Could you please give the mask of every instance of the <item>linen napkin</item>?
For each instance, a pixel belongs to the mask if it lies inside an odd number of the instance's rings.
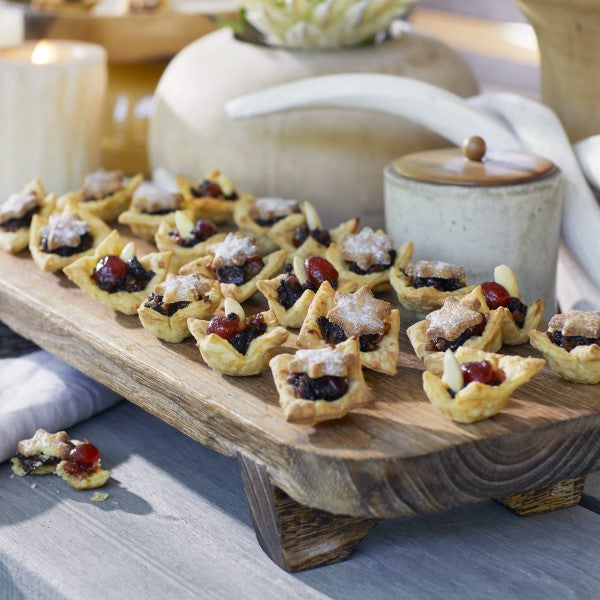
[[[41,427],[53,432],[67,428],[109,407],[119,401],[120,396],[44,351],[40,350],[21,357],[0,359],[0,463],[15,455],[18,441],[32,436],[36,429]]]

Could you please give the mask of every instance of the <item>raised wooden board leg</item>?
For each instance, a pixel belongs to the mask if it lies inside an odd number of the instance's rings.
[[[551,483],[541,487],[528,490],[509,496],[498,499],[499,502],[509,508],[516,514],[520,516],[527,516],[570,507],[579,503],[581,498],[586,478],[587,477],[583,476],[572,479],[568,479],[555,483]]]
[[[251,516],[259,544],[268,556],[279,566],[288,571],[300,571],[345,560],[355,551],[361,541],[378,521],[377,519],[361,518],[337,515],[304,506],[298,503],[283,491],[273,485],[265,468],[245,456],[238,454],[239,462]]]

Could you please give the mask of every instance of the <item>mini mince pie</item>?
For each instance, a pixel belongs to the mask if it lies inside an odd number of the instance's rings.
[[[386,290],[389,286],[390,268],[395,265],[398,258],[391,239],[382,229],[374,231],[369,227],[365,227],[358,234],[346,234],[339,244],[335,243],[331,244],[326,252],[326,256],[339,272],[341,280],[352,280],[359,287],[367,284],[375,291]]]
[[[500,307],[506,308],[505,318],[502,327],[502,335],[503,343],[509,345],[518,345],[526,343],[529,339],[528,332],[537,328],[544,313],[544,299],[539,299],[532,303],[529,307],[521,302],[521,298],[516,278],[512,270],[507,265],[500,265],[494,269],[494,281],[481,283],[483,295],[489,308],[495,310]]]
[[[429,371],[423,371],[423,388],[432,404],[455,421],[461,423],[471,423],[491,417],[504,408],[515,390],[528,382],[544,367],[545,361],[541,359],[494,354],[462,346],[454,353],[449,349],[445,352],[443,362],[443,373],[441,378]]]
[[[475,286],[466,286],[467,279],[464,267],[439,261],[429,261],[421,260],[413,262],[409,262],[413,255],[414,247],[413,243],[409,241],[401,246],[397,262],[390,271],[390,282],[395,291],[402,306],[415,313],[426,313],[441,307],[447,297],[460,298],[471,292]]]
[[[39,179],[34,179],[25,186],[21,192],[11,194],[7,200],[0,205],[0,249],[12,253],[18,253],[26,249],[29,242],[31,221],[35,213],[47,218],[54,209],[56,198],[55,194],[46,195],[43,185]]]
[[[230,180],[216,169],[206,177],[195,183],[181,175],[176,176],[177,185],[186,202],[193,209],[195,218],[208,219],[218,224],[226,222],[232,219],[235,205],[238,200],[247,194],[239,194]]]
[[[78,286],[97,300],[115,310],[133,316],[142,302],[158,284],[165,280],[169,267],[170,253],[150,253],[138,259],[135,246],[132,242],[126,244],[117,231],[113,230],[107,238],[96,249],[92,256],[85,256],[64,269],[65,274]]]
[[[407,334],[416,353],[424,362],[426,369],[434,371],[440,367],[446,349],[455,350],[461,346],[493,352],[498,351],[502,345],[502,324],[507,309],[502,307],[490,312],[482,293],[481,286],[478,286],[467,295],[460,299],[452,297],[446,298],[442,308],[428,314],[425,319],[408,327]]]
[[[305,223],[305,216],[301,211],[299,203],[295,200],[288,200],[280,198],[261,198],[245,197],[236,203],[233,216],[235,223],[244,234],[253,236],[261,252],[265,253],[273,251],[280,246],[273,240],[273,236],[290,237],[296,229]]]
[[[549,323],[547,333],[531,329],[529,336],[531,345],[543,353],[551,368],[562,377],[573,382],[591,384],[600,383],[600,311],[578,311],[575,310],[553,316]]]
[[[107,222],[114,222],[122,212],[128,208],[133,194],[143,180],[143,174],[138,174],[126,181],[121,171],[106,171],[101,169],[85,176],[80,189],[65,195],[69,199],[73,199],[78,205],[78,210],[83,210]]]
[[[138,309],[138,314],[143,327],[159,338],[172,343],[179,343],[190,335],[187,325],[188,318],[205,319],[211,316],[219,306],[222,298],[218,281],[203,279],[195,274],[174,276],[169,274],[166,280],[154,287],[153,291]]]
[[[171,214],[183,207],[184,202],[182,194],[166,191],[151,183],[144,182],[135,190],[129,209],[119,215],[118,222],[129,226],[135,235],[147,241],[152,242],[161,222],[166,215]]]
[[[156,246],[161,251],[172,251],[170,267],[173,272],[178,271],[183,265],[208,254],[208,249],[212,246],[225,240],[227,234],[218,232],[217,226],[211,220],[195,220],[191,211],[178,211],[163,218],[155,235]]]
[[[292,262],[294,256],[305,258],[309,256],[324,256],[332,242],[339,244],[346,234],[354,233],[358,229],[359,223],[358,217],[347,221],[330,230],[323,229],[321,221],[314,207],[309,202],[303,202],[300,207],[304,220],[294,230],[285,228],[269,231],[269,237],[280,247],[287,251],[287,262]]]
[[[253,238],[229,233],[224,241],[208,248],[212,256],[205,256],[183,266],[180,270],[180,274],[197,273],[202,276],[211,279],[216,278],[220,283],[223,296],[235,298],[240,303],[256,293],[258,281],[269,278],[281,270],[285,261],[286,254],[285,250],[278,250],[262,258]]]
[[[280,354],[271,359],[270,366],[278,393],[280,404],[288,421],[313,425],[323,421],[341,418],[353,409],[371,402],[373,397],[363,378],[358,340],[354,338],[350,338],[334,347],[328,346],[322,348],[298,350],[295,355],[287,354]]]
[[[40,214],[35,214],[32,219],[30,231],[29,247],[33,260],[43,270],[52,272],[62,269],[81,258],[92,254],[107,236],[110,232],[110,228],[100,219],[78,208],[77,204],[72,200],[65,203],[61,213],[54,213],[46,217]]]
[[[400,315],[398,309],[392,309],[388,302],[376,299],[368,286],[364,286],[353,293],[335,292],[330,283],[326,281],[321,284],[310,306],[297,340],[298,347],[313,348],[340,343],[351,337],[358,337],[362,365],[371,369],[392,375],[396,374],[399,350]]]
[[[197,345],[204,360],[212,369],[226,375],[239,376],[249,376],[258,374],[266,369],[277,348],[285,342],[289,334],[286,329],[278,325],[276,318],[270,310],[247,317],[239,303],[232,298],[226,298],[224,304],[225,316],[215,316],[210,320],[188,319],[188,329],[197,341]]]
[[[291,328],[300,328],[305,319],[310,305],[316,292],[324,281],[328,281],[333,289],[343,291],[354,291],[355,287],[353,282],[347,281],[344,287],[340,286],[338,272],[328,260],[319,256],[311,256],[304,260],[296,255],[293,262],[293,266],[288,264],[287,273],[270,280],[262,280],[257,283],[257,287],[266,298],[270,308],[274,313],[281,325]]]
[[[74,446],[67,458],[59,463],[56,468],[56,474],[63,478],[70,486],[78,490],[84,490],[97,488],[105,485],[110,477],[110,471],[102,469],[100,451],[86,439],[82,442],[78,440],[72,439],[71,442]]]

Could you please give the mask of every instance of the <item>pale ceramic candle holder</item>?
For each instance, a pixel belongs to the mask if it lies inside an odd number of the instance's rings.
[[[107,81],[106,68],[106,52],[101,46],[80,42],[44,40],[40,42],[27,42],[20,45],[0,48],[0,141],[0,202],[4,201],[10,194],[21,189],[26,182],[36,177],[40,177],[48,191],[62,193],[78,187],[84,175],[100,166],[100,122]]]

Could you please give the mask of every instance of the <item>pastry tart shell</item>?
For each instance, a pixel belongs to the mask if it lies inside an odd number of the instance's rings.
[[[119,255],[126,244],[117,231],[113,230],[110,234],[95,250],[94,255],[81,257],[63,270],[69,279],[94,298],[111,308],[127,315],[134,315],[143,300],[149,295],[151,290],[165,279],[169,266],[170,252],[152,253],[137,258],[144,269],[154,271],[155,275],[142,290],[135,292],[120,291],[111,293],[100,289],[91,277],[98,262],[105,255]]]
[[[529,342],[529,332],[537,329],[541,321],[545,308],[543,299],[539,299],[528,306],[523,327],[519,328],[516,324],[510,312],[506,311],[502,326],[502,339],[504,344],[511,345],[520,345]]]
[[[213,333],[209,334],[208,330],[209,320],[189,319],[188,324],[189,330],[196,340],[201,355],[205,363],[214,370],[226,375],[237,376],[250,376],[258,374],[267,368],[270,360],[278,349],[287,339],[289,334],[286,329],[278,325],[276,318],[270,311],[261,313],[268,328],[265,333],[252,340],[245,355],[237,351],[227,340]]]
[[[459,363],[487,360],[491,362],[495,368],[500,368],[505,372],[506,380],[496,387],[477,382],[472,382],[457,392],[452,399],[446,385],[439,376],[429,371],[423,371],[423,388],[431,403],[443,413],[449,416],[456,422],[468,424],[491,417],[504,408],[515,390],[526,383],[542,369],[545,363],[542,359],[494,354],[471,348],[461,347],[456,350],[455,355]]]
[[[392,309],[390,315],[385,319],[386,331],[377,349],[370,352],[360,352],[361,365],[376,371],[392,375],[397,374],[397,365],[399,353],[400,314],[397,309]],[[335,292],[328,282],[323,282],[315,295],[306,315],[296,342],[300,348],[317,348],[327,346],[327,342],[322,336],[317,320],[321,316],[326,316],[330,309],[334,307]]]
[[[596,344],[577,346],[570,352],[552,342],[545,333],[537,330],[533,330],[528,333],[531,345],[543,354],[551,369],[563,378],[576,383],[591,384],[600,383],[600,345]]]
[[[143,327],[158,338],[170,343],[179,343],[191,335],[188,328],[188,319],[207,319],[217,310],[222,298],[218,281],[213,281],[206,297],[192,302],[187,306],[180,309],[170,316],[162,314],[145,306],[147,299],[142,302],[137,311]]]
[[[346,394],[334,401],[318,400],[306,400],[295,396],[293,387],[287,380],[290,375],[289,364],[295,357],[290,354],[281,354],[274,357],[270,362],[273,377],[279,396],[279,401],[287,421],[297,423],[314,425],[324,421],[338,419],[344,416],[353,409],[368,404],[373,400],[373,396],[364,380],[359,355],[358,342],[356,338],[350,338],[335,347],[336,352],[351,353],[357,357],[353,366],[349,368],[348,378],[349,388]]]
[[[416,288],[410,285],[410,279],[404,272],[413,255],[414,247],[413,242],[406,242],[399,250],[397,259],[389,272],[389,279],[401,305],[412,312],[419,314],[424,314],[440,308],[447,297],[454,297],[458,298],[463,297],[471,292],[477,286],[469,286],[453,291],[441,291],[431,287]]]
[[[66,461],[61,461],[56,467],[56,474],[63,478],[72,488],[79,490],[84,490],[102,487],[109,479],[111,474],[109,470],[102,469],[99,461],[97,466],[94,470],[82,477],[76,477],[65,471]]]

